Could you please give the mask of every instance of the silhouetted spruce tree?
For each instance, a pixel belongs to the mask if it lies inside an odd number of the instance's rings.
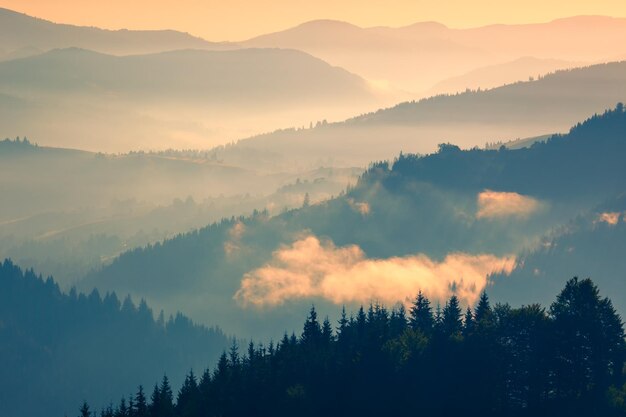
[[[313,347],[318,346],[322,338],[322,330],[317,318],[317,313],[314,306],[313,306],[310,311],[307,319],[304,325],[303,332],[301,338],[301,344],[306,347]]]
[[[200,401],[199,404],[199,410],[198,415],[204,416],[209,415],[209,411],[211,404],[212,387],[211,374],[210,370],[207,368],[203,373],[198,384],[198,389]]]
[[[462,315],[461,310],[458,299],[454,294],[448,301],[445,306],[443,311],[442,320],[442,328],[444,335],[451,337],[454,336],[460,335],[462,330]]]
[[[619,379],[626,359],[625,353],[623,324],[609,299],[600,297],[598,289],[590,279],[581,280],[574,278],[567,282],[565,287],[550,308],[550,314],[554,321],[554,339],[556,352],[555,372],[557,397],[574,410],[580,408],[580,403],[590,404],[596,402],[601,403],[600,398],[605,395],[607,388]],[[594,413],[600,410],[594,409]]]
[[[399,306],[393,309],[389,321],[389,335],[392,339],[398,337],[404,333],[407,327],[407,323],[406,310],[404,305],[400,304]]]
[[[114,414],[115,417],[129,417],[129,409],[126,403],[126,401],[125,397],[122,397],[118,406]]]
[[[339,325],[337,329],[339,337],[343,333],[344,333],[348,326],[349,321],[347,318],[346,309],[345,311],[345,306],[342,306],[342,309],[341,316],[338,322]]]
[[[437,304],[433,317],[433,330],[435,330],[439,333],[443,332],[442,331],[443,319],[443,314],[440,303],[438,301]]]
[[[86,401],[85,400],[79,410],[80,414],[80,417],[91,417],[92,415],[90,408]]]
[[[150,417],[160,417],[161,404],[160,395],[160,391],[157,383],[156,385],[155,383],[153,391],[151,395],[151,399],[149,407],[149,413]]]
[[[159,392],[160,409],[160,413],[159,417],[170,417],[174,416],[173,393],[169,381],[168,377],[164,374],[161,384]]]
[[[490,306],[489,299],[487,293],[483,291],[475,308],[474,316],[477,323],[479,323],[485,320],[490,320],[492,315],[492,311]]]
[[[141,385],[138,387],[138,391],[135,396],[134,407],[134,411],[133,413],[134,417],[148,417],[148,407],[146,399],[143,388]]]
[[[321,332],[321,337],[324,345],[326,346],[330,346],[330,345],[334,340],[333,330],[328,317],[327,316],[323,322]]]
[[[102,417],[114,417],[115,414],[114,411],[112,404],[111,404],[104,408],[102,409],[100,415]]]
[[[178,394],[175,409],[177,417],[192,417],[197,415],[200,410],[200,400],[199,396],[200,394],[195,375],[191,369],[188,375],[187,375],[183,384]]]
[[[128,404],[128,416],[131,417],[136,417],[135,410],[135,405],[133,396],[132,395],[129,395]]]
[[[466,311],[463,322],[463,336],[466,338],[470,336],[474,331],[475,323],[474,317],[472,311],[468,305]]]
[[[410,315],[409,322],[412,329],[420,331],[427,335],[431,333],[433,329],[435,320],[434,319],[432,310],[429,299],[420,290],[410,310]]]

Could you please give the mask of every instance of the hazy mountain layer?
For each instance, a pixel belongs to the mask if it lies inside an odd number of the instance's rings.
[[[301,206],[307,192],[311,201],[316,202],[339,194],[350,182],[354,182],[362,170],[322,168],[305,172],[287,172],[271,174],[256,171],[254,166],[244,168],[223,164],[208,152],[175,152],[108,155],[65,149],[40,147],[21,141],[0,141],[0,186],[3,196],[3,203],[0,209],[0,257],[10,257],[21,265],[33,267],[44,274],[53,274],[63,286],[71,283],[91,269],[99,266],[126,250],[158,241],[231,216],[247,215],[257,209],[267,209],[270,214],[279,214],[283,209]]]
[[[224,161],[239,160],[241,152],[271,152],[283,156],[274,160],[273,165],[315,165],[320,159],[335,166],[363,166],[372,161],[391,158],[401,152],[429,153],[434,151],[439,143],[452,142],[465,148],[518,138],[533,137],[556,132],[565,132],[570,126],[596,112],[600,113],[620,102],[626,101],[626,61],[557,72],[537,80],[517,83],[485,91],[438,96],[416,102],[405,102],[393,107],[362,115],[341,123],[321,124],[312,129],[279,131],[240,141],[236,146],[217,152]]]
[[[341,66],[381,85],[417,92],[424,92],[440,81],[489,65],[500,64],[527,56],[543,59],[557,59],[571,61],[603,61],[624,53],[625,49],[622,40],[626,38],[626,19],[595,16],[580,16],[539,24],[507,25],[496,25],[467,29],[452,29],[435,22],[425,22],[399,28],[378,27],[362,28],[343,22],[324,20],[309,22],[284,31],[260,36],[242,43],[247,46],[292,48],[308,52],[333,64]],[[507,83],[523,80],[536,75],[536,70],[520,74],[519,68],[501,67],[500,77]]]
[[[380,101],[364,80],[302,52],[290,50],[267,49],[227,51],[186,50],[147,55],[118,57],[73,48],[53,51],[32,57],[0,63],[0,122],[4,136],[24,135],[36,139],[43,144],[101,151],[126,151],[134,149],[206,148],[241,137],[286,125],[303,124],[325,117],[347,117],[356,111],[375,108]]]
[[[55,23],[6,9],[0,8],[0,60],[32,55],[57,48],[76,47],[95,50],[99,52],[124,55],[129,54],[151,53],[171,50],[192,48],[201,49],[220,49],[231,48],[235,45],[230,44],[209,42],[185,33],[169,30],[147,31],[121,30],[106,30],[93,27],[85,27]]]
[[[584,66],[579,62],[575,62],[553,59],[539,59],[531,57],[524,57],[505,63],[492,65],[475,69],[464,74],[453,77],[439,82],[427,92],[426,96],[432,96],[440,94],[453,94],[470,90],[490,89],[520,81],[526,81],[536,79],[558,70],[569,69]]]

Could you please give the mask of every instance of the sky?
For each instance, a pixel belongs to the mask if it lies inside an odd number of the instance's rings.
[[[243,40],[262,34],[282,30],[310,20],[321,19],[333,19],[345,21],[364,27],[375,26],[401,26],[422,21],[436,21],[458,29],[496,23],[534,23],[550,21],[556,18],[580,15],[603,15],[626,18],[626,0],[387,0],[252,0],[106,0],[0,0],[0,6],[59,23],[94,26],[112,29],[173,29],[183,31],[213,41],[234,41]]]

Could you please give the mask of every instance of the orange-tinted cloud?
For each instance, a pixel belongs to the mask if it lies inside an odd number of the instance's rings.
[[[454,292],[462,301],[473,304],[486,284],[489,275],[498,272],[509,274],[515,266],[515,257],[498,257],[488,254],[472,255],[461,253],[450,253],[441,263],[421,254],[412,256],[381,259],[368,259],[357,245],[337,247],[330,241],[320,241],[316,236],[307,236],[288,247],[283,247],[275,252],[271,261],[262,267],[246,273],[234,298],[244,306],[277,306],[288,300],[320,297],[337,304],[379,302],[389,305],[399,302],[407,303],[421,290],[432,299],[444,300]]]
[[[351,198],[350,197],[347,201],[351,208],[362,215],[365,216],[369,215],[371,211],[371,208],[368,202],[358,202]]]
[[[485,190],[477,195],[478,210],[476,214],[476,219],[487,218],[504,218],[509,217],[526,218],[540,209],[541,205],[539,201],[531,197],[522,195],[514,192],[500,192],[489,190]]]
[[[620,212],[603,212],[598,215],[597,222],[604,222],[612,226],[616,225],[619,221],[621,214]]]

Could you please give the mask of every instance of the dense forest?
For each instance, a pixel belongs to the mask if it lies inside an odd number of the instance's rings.
[[[411,178],[441,187],[459,190],[514,190],[519,193],[561,201],[578,201],[582,200],[597,201],[615,193],[623,192],[626,169],[621,162],[626,151],[626,114],[623,103],[618,103],[614,109],[595,115],[571,128],[567,134],[553,135],[545,141],[536,142],[527,148],[512,150],[502,147],[498,150],[483,150],[476,148],[464,151],[455,145],[443,144],[439,146],[439,152],[425,157],[413,154],[403,155],[394,162],[392,168],[385,163],[375,164],[360,180],[366,184],[382,179],[390,188]],[[591,161],[603,161],[596,164]]]
[[[92,414],[87,403],[80,408],[81,416],[126,417],[261,416],[336,416],[424,415],[437,416],[463,415],[478,416],[626,416],[626,376],[623,369],[626,353],[623,324],[608,298],[603,298],[591,279],[570,279],[548,310],[536,304],[513,308],[507,304],[492,305],[484,292],[474,309],[463,311],[456,296],[452,296],[442,308],[435,306],[420,292],[407,313],[402,305],[389,310],[382,305],[371,305],[348,317],[344,311],[336,329],[328,320],[320,321],[313,307],[299,337],[286,335],[279,343],[265,346],[250,343],[245,354],[241,354],[236,345],[222,355],[213,371],[206,370],[198,379],[191,370],[175,398],[167,376],[154,386],[149,401],[143,389],[114,406]]]
[[[62,415],[71,409],[71,404],[87,397],[103,405],[133,387],[136,381],[150,382],[167,372],[175,383],[182,382],[186,369],[204,367],[213,363],[230,341],[219,328],[208,328],[197,325],[181,314],[167,318],[161,315],[155,320],[152,311],[143,299],[137,306],[128,296],[122,300],[113,292],[102,296],[95,290],[90,294],[80,294],[73,290],[65,295],[51,278],[43,279],[31,270],[23,271],[6,259],[0,266],[0,416]]]

